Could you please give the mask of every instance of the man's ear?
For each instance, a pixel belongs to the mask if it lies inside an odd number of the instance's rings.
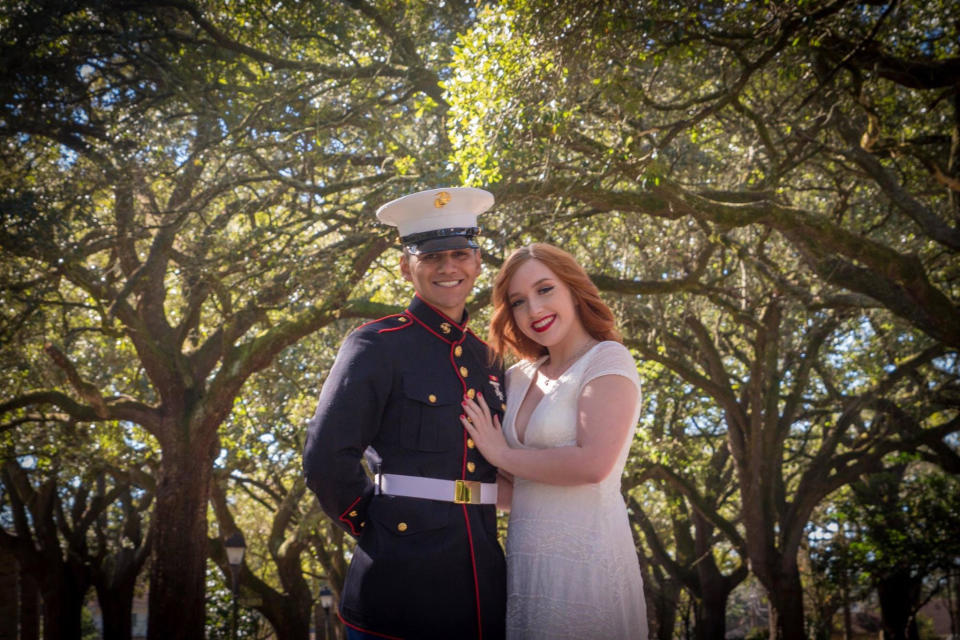
[[[412,282],[412,278],[410,270],[409,259],[408,254],[404,251],[401,257],[400,264],[401,272],[404,278],[408,281]]]

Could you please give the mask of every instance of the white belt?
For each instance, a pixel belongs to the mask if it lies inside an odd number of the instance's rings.
[[[497,496],[497,484],[463,480],[446,480],[426,477],[392,474],[378,474],[374,477],[378,493],[403,497],[410,497],[452,502],[460,504],[496,504]]]

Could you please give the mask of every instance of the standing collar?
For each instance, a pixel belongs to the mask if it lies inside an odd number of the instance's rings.
[[[448,342],[460,342],[464,336],[469,315],[465,309],[460,323],[454,321],[443,313],[422,299],[419,295],[415,295],[405,313],[412,318],[436,336]]]

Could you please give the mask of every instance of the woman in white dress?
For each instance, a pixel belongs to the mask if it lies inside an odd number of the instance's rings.
[[[587,275],[571,255],[553,246],[539,243],[520,248],[507,259],[495,281],[493,295],[495,308],[490,330],[490,346],[499,357],[509,350],[522,359],[507,372],[507,405],[502,428],[477,393],[477,400],[465,399],[462,420],[481,454],[514,481],[506,546],[508,590],[507,640],[562,639],[647,639],[647,621],[641,574],[619,483],[639,414],[640,383],[633,357],[620,341],[613,316]]]

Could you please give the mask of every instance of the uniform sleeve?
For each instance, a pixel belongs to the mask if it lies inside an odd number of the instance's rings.
[[[303,465],[307,484],[316,494],[323,509],[333,521],[354,536],[359,537],[366,518],[366,510],[373,491],[373,484],[366,474],[361,464],[364,451],[378,432],[384,407],[389,396],[392,382],[391,368],[383,364],[387,359],[374,331],[355,331],[346,339],[322,388],[315,414],[309,422],[303,458]]]

